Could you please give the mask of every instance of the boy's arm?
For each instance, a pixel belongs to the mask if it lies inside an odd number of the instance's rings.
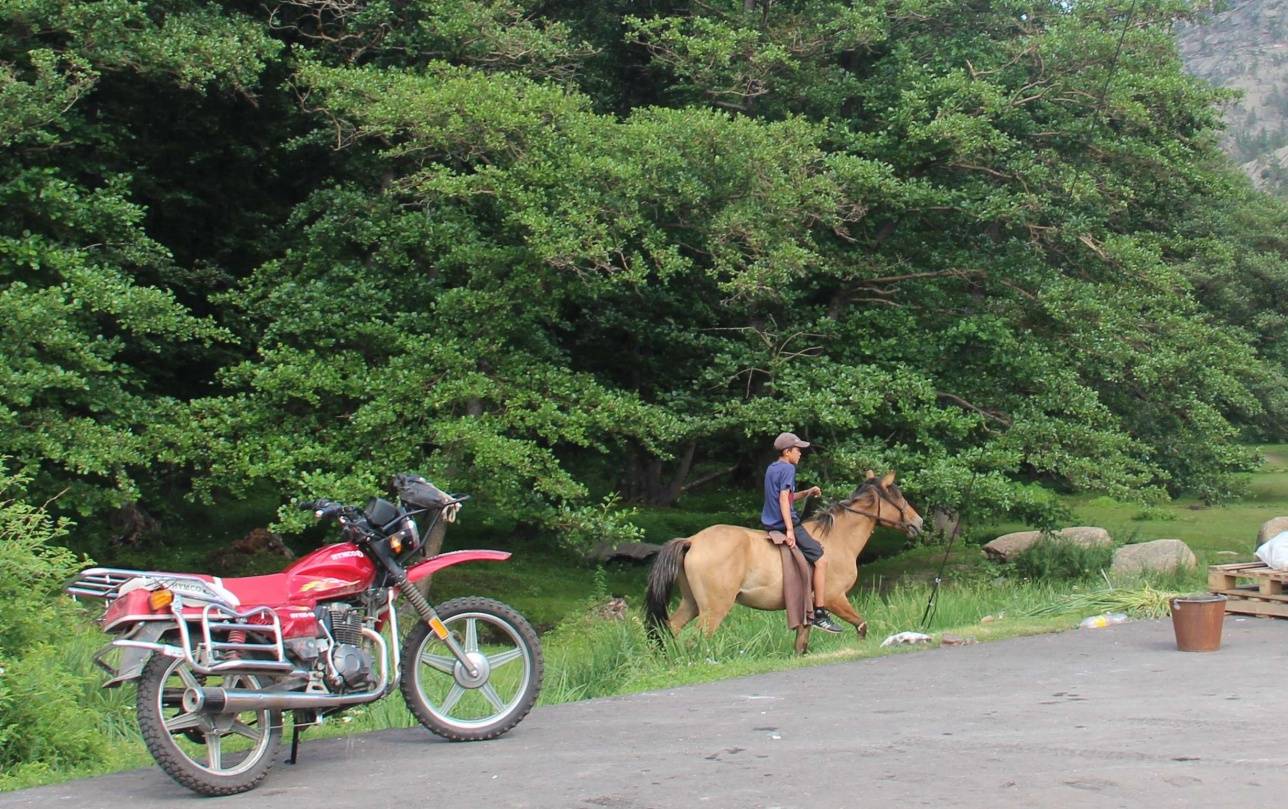
[[[821,495],[822,493],[821,488],[817,486],[814,486],[802,492],[795,492],[792,497],[792,501],[794,502],[810,496]]]
[[[785,532],[787,539],[787,543],[789,547],[794,547],[796,543],[795,538],[791,507],[793,493],[788,489],[782,489],[779,493],[779,501],[780,515],[785,526]]]

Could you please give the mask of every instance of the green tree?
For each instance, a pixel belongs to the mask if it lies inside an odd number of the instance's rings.
[[[87,513],[137,500],[141,484],[155,482],[158,463],[183,461],[166,452],[162,435],[180,411],[179,398],[202,385],[188,374],[230,336],[201,304],[203,267],[190,251],[181,265],[166,242],[197,244],[201,238],[190,220],[167,232],[141,200],[138,186],[173,187],[130,158],[160,112],[139,88],[165,88],[171,97],[203,98],[209,92],[249,97],[266,65],[280,49],[252,19],[200,3],[74,2],[19,0],[0,9],[0,341],[6,361],[0,371],[0,446],[32,480],[33,491],[48,494],[71,488],[61,505]],[[163,205],[173,217],[180,205]]]

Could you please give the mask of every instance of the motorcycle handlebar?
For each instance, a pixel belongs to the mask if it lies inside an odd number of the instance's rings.
[[[314,512],[316,518],[322,520],[336,517],[343,511],[344,506],[338,502],[322,499],[311,501],[298,501],[296,505],[299,509]]]

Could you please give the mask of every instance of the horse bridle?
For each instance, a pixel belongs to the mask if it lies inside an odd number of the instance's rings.
[[[878,502],[877,513],[871,513],[852,508],[849,504],[858,498],[853,498],[849,502],[838,501],[838,505],[845,510],[858,515],[869,517],[880,523],[880,502],[884,502],[898,511],[900,519],[899,527],[905,527],[911,524],[906,515],[904,507],[896,503],[889,497],[883,484],[874,483],[871,488],[876,492]]]

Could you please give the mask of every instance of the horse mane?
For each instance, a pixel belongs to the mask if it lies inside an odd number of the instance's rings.
[[[821,537],[828,535],[833,528],[837,517],[845,510],[861,498],[871,494],[879,497],[881,486],[880,478],[869,478],[856,488],[847,499],[833,501],[811,519]]]

